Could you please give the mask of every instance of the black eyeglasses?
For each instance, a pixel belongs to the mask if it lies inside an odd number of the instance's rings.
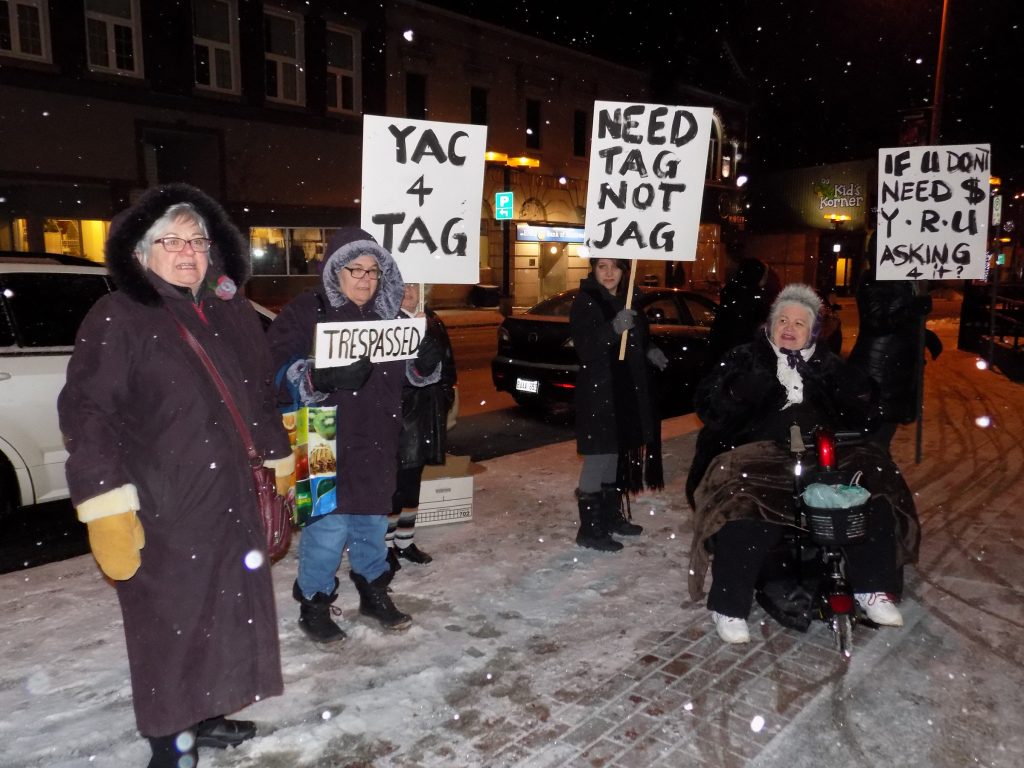
[[[174,253],[183,251],[186,241],[194,252],[201,253],[209,252],[213,240],[203,237],[199,237],[186,240],[178,237],[164,237],[156,239],[152,243],[158,243],[162,245],[166,251]]]
[[[373,268],[367,269],[360,267],[350,267],[346,266],[342,268],[347,270],[353,278],[358,280],[368,276],[371,281],[378,281],[383,271],[378,268]]]

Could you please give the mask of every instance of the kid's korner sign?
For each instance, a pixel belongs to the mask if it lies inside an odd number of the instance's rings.
[[[990,144],[905,147],[879,150],[877,240],[877,280],[956,280],[985,278],[989,189],[991,165]]]
[[[615,258],[695,261],[696,248],[712,118],[711,108],[596,101],[595,105],[585,230],[585,242],[591,258]]]
[[[468,284],[479,283],[479,226],[485,162],[486,126],[365,115],[364,119],[361,214],[361,226],[393,255],[406,282]]]
[[[345,366],[362,357],[368,356],[373,363],[414,358],[425,332],[425,317],[381,321],[318,323],[316,327],[314,354],[316,368]]]

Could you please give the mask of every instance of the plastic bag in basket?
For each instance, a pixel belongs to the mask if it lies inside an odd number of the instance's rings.
[[[859,471],[852,479],[850,484],[837,484],[811,483],[804,490],[802,496],[803,502],[809,507],[821,509],[843,509],[855,507],[866,503],[870,497],[870,492],[858,483],[860,476]]]

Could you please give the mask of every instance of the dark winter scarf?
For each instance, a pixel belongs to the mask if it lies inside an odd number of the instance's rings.
[[[664,486],[660,433],[660,424],[650,402],[640,402],[628,355],[623,360],[619,360],[619,344],[612,344],[608,352],[609,368],[611,372],[617,440],[619,449],[617,486],[634,494],[644,489],[661,490]],[[624,301],[610,293],[591,276],[581,283],[581,288],[594,302],[609,323],[624,306]],[[649,419],[653,422],[653,438],[645,443],[643,431],[643,415],[641,409],[649,409]]]

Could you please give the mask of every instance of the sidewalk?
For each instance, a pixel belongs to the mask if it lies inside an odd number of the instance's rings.
[[[841,767],[1012,768],[1024,764],[1019,692],[1024,682],[1024,573],[1020,567],[1024,415],[1020,386],[974,366],[973,357],[947,343],[946,351],[927,371],[923,463],[913,464],[913,429],[901,428],[893,448],[917,499],[924,532],[921,563],[908,571],[903,629],[855,630],[853,660],[841,660],[823,624],[804,634],[782,629],[754,607],[751,645],[726,646],[718,641],[704,608],[685,597],[691,518],[681,490],[695,440],[693,417],[680,417],[664,423],[667,489],[635,500],[632,514],[646,529],[615,555],[574,546],[576,511],[572,492],[580,465],[572,441],[486,461],[476,467],[473,521],[418,529],[417,543],[436,558],[428,567],[405,566],[393,583],[395,602],[416,619],[409,632],[389,636],[357,615],[355,591],[343,582],[339,602],[349,639],[339,646],[313,647],[296,628],[297,606],[289,595],[296,570],[294,553],[273,566],[285,678],[285,695],[257,703],[242,713],[259,724],[260,737],[232,751],[200,751],[202,768],[531,768]],[[3,662],[0,674],[0,764],[7,768],[121,768],[146,765],[148,750],[134,730],[121,624],[114,595],[87,556],[0,577]],[[991,416],[991,428],[975,426],[978,415]],[[939,327],[945,342],[956,328]]]

